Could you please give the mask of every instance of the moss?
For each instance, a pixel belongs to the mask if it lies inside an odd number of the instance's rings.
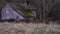
[[[8,32],[6,32],[2,29],[0,29],[0,34],[8,34]]]
[[[60,29],[60,25],[56,25],[52,28],[56,29]]]
[[[44,29],[41,27],[36,26],[38,27],[34,28],[34,31],[39,32],[40,32]]]

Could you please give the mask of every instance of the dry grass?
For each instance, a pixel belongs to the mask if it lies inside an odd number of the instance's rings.
[[[47,25],[43,23],[44,24],[38,23],[11,23],[3,22],[5,23],[0,23],[0,34],[49,34],[47,33],[53,34],[59,34],[60,30],[60,25],[54,24],[56,25],[50,25],[52,24]],[[53,32],[54,32],[55,33],[53,33]],[[57,33],[57,32],[58,32],[59,33]]]

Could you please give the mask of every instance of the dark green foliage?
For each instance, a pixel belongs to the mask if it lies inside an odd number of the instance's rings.
[[[60,3],[56,3],[55,6],[54,4],[50,11],[48,15],[48,17],[50,17],[54,20],[60,20]]]
[[[17,3],[21,3],[19,2],[23,3],[27,0],[7,0],[7,2],[13,3],[11,2],[15,3],[13,2]]]

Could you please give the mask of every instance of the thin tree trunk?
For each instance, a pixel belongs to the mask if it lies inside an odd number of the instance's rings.
[[[0,10],[0,23],[1,21],[1,8]]]
[[[43,0],[43,20],[47,25],[49,22],[49,21],[46,15],[46,4],[45,0]]]

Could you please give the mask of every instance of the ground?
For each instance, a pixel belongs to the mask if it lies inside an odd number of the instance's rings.
[[[0,26],[0,34],[60,34],[60,25],[54,24],[49,24],[47,25],[43,23],[18,23],[8,22],[10,23],[6,22],[4,22],[2,23],[1,21]]]

